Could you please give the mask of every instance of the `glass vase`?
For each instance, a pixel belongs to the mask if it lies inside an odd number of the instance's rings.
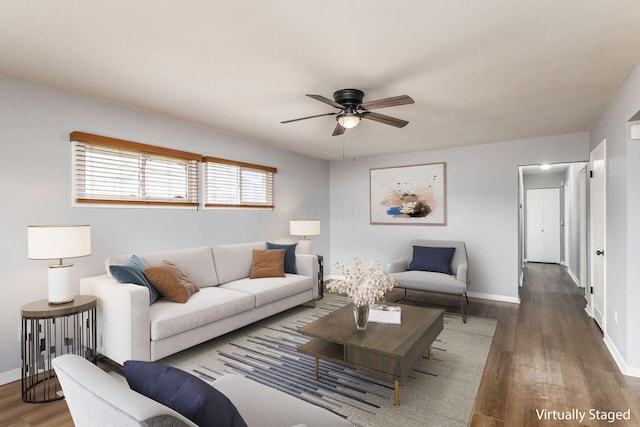
[[[367,326],[369,314],[369,304],[359,305],[354,304],[353,307],[354,318],[356,326],[358,330],[365,330]]]

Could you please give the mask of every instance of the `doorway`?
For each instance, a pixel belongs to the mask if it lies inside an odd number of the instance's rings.
[[[578,287],[589,289],[589,271],[587,221],[588,197],[588,161],[577,162],[548,165],[543,169],[538,165],[520,166],[518,170],[519,194],[519,244],[518,248],[519,258],[520,286],[524,285],[522,280],[526,262],[550,262],[560,264],[569,276]],[[546,251],[553,254],[553,258],[537,256],[529,243],[527,228],[533,225],[527,222],[529,215],[526,209],[532,209],[528,202],[529,196],[536,193],[528,190],[545,190],[545,191],[533,196],[534,206],[541,193],[549,193],[546,197],[554,200],[559,200],[559,219],[554,219],[555,224],[559,231],[559,245],[555,239],[548,239],[547,247],[551,246],[555,249]],[[539,227],[546,232],[549,228]]]

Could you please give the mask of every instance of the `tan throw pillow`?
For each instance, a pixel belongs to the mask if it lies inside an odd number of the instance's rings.
[[[268,277],[285,277],[284,264],[285,249],[261,250],[253,249],[253,258],[250,279]]]
[[[181,303],[186,303],[193,293],[199,292],[199,288],[187,278],[185,274],[174,264],[165,260],[158,266],[146,268],[144,274],[155,288],[167,298],[174,302]]]

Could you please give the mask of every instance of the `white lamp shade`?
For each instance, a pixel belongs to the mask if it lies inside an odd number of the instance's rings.
[[[90,225],[44,225],[40,226],[28,226],[28,259],[55,259],[72,258],[86,256],[91,254]]]
[[[296,236],[315,236],[320,235],[320,220],[290,220],[290,234]]]

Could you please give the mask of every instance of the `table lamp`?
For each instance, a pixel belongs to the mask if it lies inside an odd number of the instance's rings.
[[[49,304],[60,304],[74,301],[74,289],[72,285],[72,272],[73,264],[63,263],[63,259],[87,256],[91,254],[90,225],[37,225],[28,227],[28,259],[58,259],[60,263],[49,265],[48,273],[48,298]]]
[[[315,236],[320,235],[320,220],[290,220],[290,234],[294,236],[302,236],[303,238],[298,241],[297,250],[296,252],[302,254],[311,254],[311,239],[308,239],[308,236]]]

